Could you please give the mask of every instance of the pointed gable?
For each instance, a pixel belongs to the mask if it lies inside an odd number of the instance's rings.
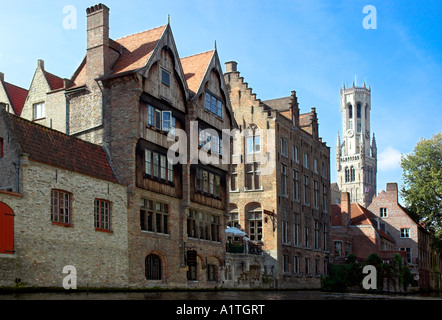
[[[10,102],[15,114],[18,116],[20,116],[23,109],[28,92],[28,90],[22,88],[4,81],[4,87],[7,94]]]
[[[131,71],[135,71],[146,66],[159,41],[165,32],[167,26],[165,25],[159,27],[120,38],[112,42],[114,47],[120,46],[120,54],[112,68],[112,76],[120,75]],[[87,60],[86,56],[72,77],[73,85],[75,87],[79,87],[85,85],[86,81],[86,68]]]
[[[181,59],[181,62],[189,90],[191,90],[193,94],[197,93],[207,72],[209,66],[214,54],[215,50],[205,52],[187,57]]]

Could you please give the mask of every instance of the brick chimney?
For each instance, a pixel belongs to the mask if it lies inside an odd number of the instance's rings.
[[[237,72],[237,62],[234,61],[230,61],[225,63],[225,73],[236,72]]]
[[[96,78],[106,75],[111,71],[110,51],[109,46],[110,41],[109,36],[109,8],[101,3],[86,9],[87,15],[87,63],[86,70],[88,83],[94,82]]]
[[[341,222],[343,227],[347,227],[349,224],[351,216],[350,199],[350,194],[347,192],[341,192]]]
[[[393,200],[397,203],[398,203],[398,187],[397,183],[387,183],[386,188],[387,195]]]

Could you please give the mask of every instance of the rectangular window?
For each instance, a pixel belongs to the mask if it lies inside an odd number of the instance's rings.
[[[308,180],[309,180],[308,176],[304,176],[304,204],[308,205],[310,204],[309,199],[309,185]]]
[[[162,130],[166,132],[169,132],[171,128],[172,122],[172,112],[170,111],[162,111]]]
[[[98,199],[97,198],[94,202],[94,227],[97,229],[109,231],[111,230],[110,224],[111,214],[111,204],[109,201]]]
[[[322,177],[326,179],[327,179],[327,167],[326,163],[322,163]]]
[[[256,136],[251,136],[246,138],[246,152],[249,153],[247,154],[260,152],[260,136],[258,135],[254,135]]]
[[[162,83],[168,86],[170,86],[170,73],[163,69],[161,69],[161,79]]]
[[[197,168],[195,177],[196,183],[196,190],[201,191],[202,191],[211,195],[219,197],[221,194],[221,187],[220,176],[216,174],[207,171],[199,168]]]
[[[152,105],[148,105],[148,125],[153,126],[155,126],[155,109]]]
[[[323,211],[326,212],[328,211],[327,192],[329,190],[327,189],[327,185],[325,184],[323,184],[322,202]]]
[[[141,199],[140,210],[140,222],[141,230],[146,231],[156,232],[157,233],[168,234],[168,225],[169,209],[169,205],[167,204],[152,200],[146,199]]]
[[[169,182],[173,182],[174,181],[173,174],[173,166],[172,162],[169,161],[169,158],[167,161],[167,170],[168,174],[167,172],[168,180]]]
[[[328,250],[327,243],[327,233],[328,235],[327,225],[325,222],[323,225],[323,250],[326,251]]]
[[[281,138],[281,155],[285,156],[286,158],[288,155],[287,140],[283,138]]]
[[[145,152],[145,172],[147,175],[151,175],[152,173],[152,152],[150,150],[146,149]]]
[[[319,206],[318,200],[319,194],[319,185],[317,181],[315,180],[314,179],[314,183],[313,198],[313,204],[314,208],[318,208]]]
[[[3,158],[4,154],[4,142],[3,138],[0,137],[0,158]]]
[[[67,192],[59,190],[52,190],[51,195],[51,221],[67,225],[70,225],[71,221],[71,194]]]
[[[222,118],[223,101],[222,103],[222,101],[211,94],[207,92],[205,94],[205,106],[206,110],[221,118]]]
[[[287,188],[287,176],[288,178],[287,169],[287,165],[283,164],[281,164],[281,189],[282,195],[286,196],[288,195]]]
[[[300,216],[299,214],[295,214],[294,219],[294,245],[299,246],[300,244]]]
[[[310,247],[309,237],[309,233],[310,229],[308,225],[307,224],[304,228],[304,237],[305,235],[304,241],[305,239],[304,244],[307,249],[308,248]]]
[[[295,274],[299,274],[300,272],[300,258],[297,256],[295,256],[294,259],[294,272]]]
[[[299,201],[299,174],[297,170],[293,170],[293,180],[294,184],[293,193],[294,193],[293,196],[294,200]]]
[[[260,209],[256,210],[252,210],[248,212],[249,228],[249,234],[250,240],[255,241],[261,241],[262,239],[262,211],[263,210]]]
[[[237,170],[237,166],[236,164],[232,164],[232,171],[230,177],[230,190],[232,191],[236,191],[238,187],[237,186],[237,177],[238,173]]]
[[[33,119],[36,120],[40,119],[45,118],[45,106],[44,102],[42,102],[33,105]]]
[[[166,175],[167,169],[166,164],[167,160],[166,156],[162,155],[160,155],[160,178],[166,180]]]
[[[153,152],[153,176],[155,177],[159,177],[159,154],[155,152]]]
[[[304,153],[303,156],[303,166],[308,169],[309,168],[308,159],[309,161],[308,157],[309,158],[307,153]]]
[[[411,248],[407,247],[402,247],[401,246],[400,251],[405,251],[406,253],[406,260],[408,264],[411,264],[412,260],[411,253]]]
[[[318,250],[320,249],[320,245],[319,232],[320,232],[319,227],[319,222],[320,221],[316,220],[314,222],[314,249]]]
[[[410,229],[408,228],[401,228],[400,231],[400,237],[403,238],[410,238]]]
[[[336,241],[334,242],[335,248],[334,246],[335,256],[337,257],[341,257],[342,255],[342,242],[340,241]]]
[[[386,218],[387,216],[387,208],[380,208],[380,217],[382,218]]]
[[[287,254],[283,254],[283,272],[288,273],[289,271],[289,256]]]
[[[162,129],[162,112],[160,110],[156,109],[155,110],[155,127],[160,130]]]
[[[295,146],[293,146],[292,149],[292,155],[293,161],[296,161],[294,162],[299,163],[298,154],[298,148]]]
[[[310,275],[310,258],[305,258],[305,271],[306,275]]]
[[[284,220],[282,222],[282,243],[284,244],[288,244],[288,221]]]

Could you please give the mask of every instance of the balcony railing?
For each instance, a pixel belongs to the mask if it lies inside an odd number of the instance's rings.
[[[227,243],[226,246],[226,252],[231,253],[241,254],[245,254],[262,255],[262,247],[260,244],[256,244],[251,242],[246,242],[242,243]]]

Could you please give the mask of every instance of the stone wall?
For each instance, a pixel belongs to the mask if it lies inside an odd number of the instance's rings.
[[[62,273],[64,266],[71,265],[76,266],[78,287],[127,287],[128,259],[126,189],[122,186],[31,161],[24,161],[23,166],[24,189],[21,195],[12,195],[0,193],[0,200],[12,208],[15,214],[14,221],[14,255],[0,255],[0,269],[8,271],[0,284],[4,286],[13,286],[16,278],[27,286],[44,287],[62,287],[62,280],[67,275]],[[51,220],[51,189],[63,190],[72,193],[71,204],[72,225],[67,227],[53,224]],[[102,199],[110,201],[112,206],[111,219],[111,232],[96,231],[94,225],[94,199]]]

